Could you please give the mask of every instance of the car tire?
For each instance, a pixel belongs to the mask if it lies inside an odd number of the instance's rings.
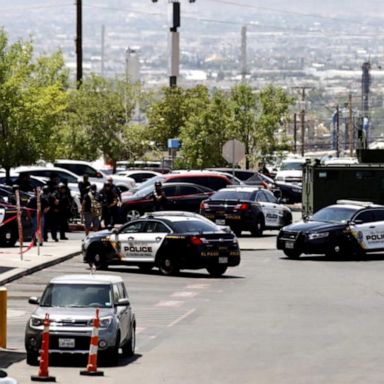
[[[226,271],[228,267],[225,265],[214,265],[216,266],[211,266],[207,268],[207,270],[211,277],[221,277]]]
[[[240,237],[242,232],[242,229],[238,227],[231,227],[231,229],[237,237]]]
[[[122,347],[122,351],[124,356],[126,357],[130,357],[134,355],[135,351],[136,341],[136,326],[135,322],[132,326],[131,331],[131,336],[127,341]]]
[[[37,366],[39,363],[39,359],[38,361],[39,354],[36,352],[31,351],[27,351],[26,361],[28,365],[35,366]]]
[[[104,270],[108,269],[108,265],[105,260],[104,256],[100,253],[95,253],[91,258],[91,262],[90,260],[89,265],[92,269],[93,265],[96,269],[97,270]]]
[[[252,236],[260,237],[263,235],[264,227],[264,218],[260,216],[259,216],[252,229],[251,228],[251,232]]]
[[[126,211],[126,221],[128,222],[139,218],[140,216],[141,218],[141,213],[137,210],[133,209]]]
[[[300,251],[296,250],[287,250],[287,249],[283,251],[286,256],[290,259],[298,259],[300,257],[301,253]]]
[[[172,275],[176,275],[179,271],[179,269],[175,262],[174,258],[167,255],[165,255],[160,258],[159,269],[161,273],[162,274],[167,276]]]
[[[343,256],[345,252],[345,250],[343,246],[341,246],[341,244],[337,242],[338,243],[333,244],[331,249],[327,252],[326,252],[325,256],[335,258]]]
[[[115,346],[110,348],[104,352],[103,353],[103,358],[107,366],[117,366],[119,361],[119,357],[120,339],[120,333],[118,333],[116,337]]]

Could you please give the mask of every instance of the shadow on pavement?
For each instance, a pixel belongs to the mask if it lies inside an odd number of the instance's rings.
[[[22,352],[0,350],[0,368],[7,368],[11,365],[20,361],[21,361],[26,358],[26,354]]]
[[[175,275],[165,276],[160,273],[160,271],[154,268],[153,270],[149,271],[143,271],[134,267],[123,267],[119,266],[119,267],[110,266],[107,270],[101,272],[105,272],[109,271],[111,272],[128,273],[142,275],[147,275],[160,276],[169,278],[186,277],[200,279],[204,278],[205,279],[237,279],[244,278],[244,276],[240,276],[230,275],[230,268],[223,276],[219,277],[214,277],[210,276],[207,272],[189,271],[185,271],[183,270],[179,272],[179,273]]]
[[[365,262],[380,261],[384,261],[384,254],[368,254],[360,257],[350,255],[349,257],[348,255],[340,257],[333,257],[322,255],[307,255],[301,256],[297,259],[291,259],[287,257],[281,257],[280,260],[299,261],[305,261],[328,262]]]

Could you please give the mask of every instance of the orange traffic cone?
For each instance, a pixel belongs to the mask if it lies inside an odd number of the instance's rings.
[[[52,376],[49,376],[48,368],[49,364],[49,314],[46,314],[43,325],[44,325],[42,336],[42,340],[40,354],[40,360],[39,371],[37,376],[31,376],[32,381],[55,382],[56,378]]]
[[[98,350],[99,332],[100,323],[99,314],[99,307],[96,310],[96,316],[93,322],[93,326],[90,344],[90,347],[87,367],[85,371],[80,371],[80,375],[98,376],[102,376],[105,374],[101,371],[97,371],[97,354]]]

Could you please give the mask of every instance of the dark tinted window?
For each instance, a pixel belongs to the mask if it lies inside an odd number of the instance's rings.
[[[266,202],[268,202],[268,200],[265,194],[264,195],[264,191],[258,191],[256,195],[255,201]]]
[[[364,223],[372,222],[375,221],[375,215],[373,210],[368,210],[366,211],[360,212],[359,215],[358,213],[354,219],[355,220],[360,220]]]
[[[147,222],[144,229],[144,232],[149,233],[169,233],[170,231],[164,224],[160,222],[150,221],[151,222]]]
[[[225,189],[217,192],[213,195],[211,197],[212,200],[241,200],[241,201],[245,200],[252,201],[253,199],[254,194],[253,192],[245,191],[234,191],[226,190]]]
[[[180,186],[180,195],[189,195],[198,194],[202,192],[195,187],[193,186]]]
[[[375,221],[384,221],[384,210],[382,209],[378,209],[374,211]]]
[[[277,200],[273,194],[268,191],[262,191],[264,194],[268,202],[273,203],[277,203]]]
[[[171,186],[163,185],[162,188],[164,192],[167,197],[172,197],[178,195],[178,190],[177,186]]]
[[[208,222],[196,220],[190,220],[186,221],[174,222],[173,225],[176,232],[183,233],[188,233],[209,232],[217,232],[221,231],[217,226]]]

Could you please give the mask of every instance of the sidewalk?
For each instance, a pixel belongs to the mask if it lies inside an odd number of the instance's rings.
[[[40,249],[40,254],[39,256],[37,246],[24,253],[21,260],[20,254],[20,250],[18,246],[7,248],[0,248],[0,287],[11,281],[58,263],[68,259],[80,253],[81,249],[81,242],[78,238],[64,241],[55,242],[51,241],[45,242],[43,246]],[[23,249],[27,249],[27,244]],[[69,237],[72,237],[70,233]]]

